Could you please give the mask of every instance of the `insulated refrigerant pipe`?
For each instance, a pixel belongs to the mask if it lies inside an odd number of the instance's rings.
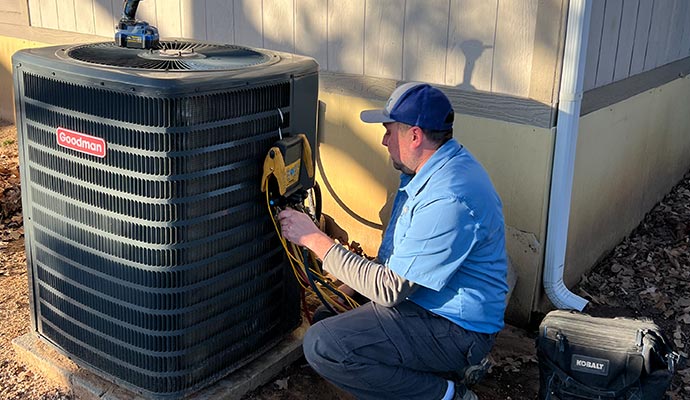
[[[591,0],[570,0],[569,5],[558,105],[558,111],[548,214],[545,262],[543,281],[545,292],[553,304],[560,309],[572,309],[580,311],[587,305],[588,301],[570,291],[563,282],[564,267],[571,202],[575,157],[582,97],[587,45],[590,24]]]

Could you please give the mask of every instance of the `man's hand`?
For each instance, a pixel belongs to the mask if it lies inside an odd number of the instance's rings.
[[[278,218],[281,226],[281,232],[284,238],[295,244],[309,248],[319,259],[323,259],[326,253],[335,242],[324,233],[320,231],[308,215],[291,209],[285,209],[278,214]]]

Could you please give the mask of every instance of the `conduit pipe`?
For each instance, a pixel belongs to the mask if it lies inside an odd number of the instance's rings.
[[[587,305],[588,301],[570,291],[563,282],[564,268],[574,171],[575,157],[582,97],[587,44],[589,31],[591,10],[591,0],[570,0],[568,15],[559,95],[555,142],[548,214],[545,262],[543,281],[544,288],[548,297],[557,308],[581,310]]]

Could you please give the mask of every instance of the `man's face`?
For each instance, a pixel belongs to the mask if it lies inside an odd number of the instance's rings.
[[[410,137],[410,126],[396,122],[382,124],[386,130],[381,143],[388,149],[394,168],[406,174],[414,174],[414,170],[409,167],[410,151],[409,145]]]

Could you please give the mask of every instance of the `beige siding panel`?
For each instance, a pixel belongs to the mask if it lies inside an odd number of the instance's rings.
[[[674,4],[674,0],[656,0],[652,12],[652,18],[648,43],[647,44],[647,50],[644,63],[644,70],[650,70],[664,63],[666,43],[670,30],[671,20],[671,16]]]
[[[124,11],[124,5],[122,0],[111,0],[111,10],[113,31],[114,33],[114,29],[118,24],[123,15]],[[142,11],[142,3],[155,3],[156,0],[148,0],[144,2],[140,2],[137,11],[136,15],[136,19],[145,21],[153,25],[153,26],[157,26],[155,22],[156,20],[155,16],[151,18],[150,14],[145,11]],[[109,35],[111,36],[114,34],[112,33]],[[155,10],[155,6],[153,9]]]
[[[407,0],[405,12],[405,26],[403,50],[403,81],[422,81],[432,83],[444,83],[446,79],[445,73],[447,58],[449,15],[450,0]]]
[[[684,19],[683,28],[683,32],[679,49],[679,53],[678,58],[683,58],[690,55],[690,6],[688,6],[686,10]]]
[[[264,47],[262,15],[262,2],[255,0],[234,0],[234,33],[235,43],[238,44],[253,47]]]
[[[206,0],[206,26],[207,40],[215,42],[226,43],[230,44],[235,43],[234,28],[234,16],[233,12],[234,2],[225,0]]]
[[[652,15],[652,10],[653,2],[648,0],[640,0],[638,10],[633,49],[630,71],[630,75],[638,74],[644,70],[644,62],[646,54],[647,45],[649,38],[649,33]]]
[[[680,48],[684,28],[683,24],[686,20],[685,16],[689,7],[688,0],[676,0],[675,6],[672,13],[672,18],[671,25],[665,48],[664,64],[674,61],[680,58]]]
[[[294,35],[294,0],[263,0],[263,24],[264,46],[265,48],[293,53],[295,52]]]
[[[591,16],[587,46],[587,49],[583,89],[588,90],[594,88],[596,84],[596,77],[597,67],[599,60],[605,8],[605,1],[596,1],[592,3]]]
[[[156,12],[158,24],[157,26],[161,38],[178,38],[182,36],[181,17],[181,11],[180,0],[155,0],[156,4]],[[203,8],[203,1],[199,6]]]
[[[58,17],[56,0],[40,0],[39,2],[41,9],[42,27],[46,28],[55,29],[59,29]]]
[[[616,54],[616,60],[613,79],[615,81],[623,79],[629,76],[633,47],[635,36],[635,30],[639,0],[624,0],[623,5],[620,26],[618,37],[618,46]]]
[[[60,30],[72,32],[77,32],[75,10],[75,0],[56,0],[56,7],[58,18],[58,27]]]
[[[39,0],[28,0],[29,7],[30,21],[30,25],[36,27],[42,27],[41,9],[40,5]]]
[[[207,0],[181,0],[180,6],[181,36],[184,38],[202,40],[207,40],[207,34],[206,29],[207,21],[206,17],[207,13]]]
[[[113,14],[112,3],[110,0],[94,0],[93,6],[94,18],[95,34],[101,36],[114,36],[114,20],[115,18]],[[122,13],[120,9],[116,17],[118,20]],[[147,2],[144,1],[139,4],[139,10],[141,10],[141,6]],[[137,15],[138,19],[140,14],[138,11]]]
[[[322,70],[327,69],[328,63],[327,33],[328,11],[328,4],[327,0],[295,0],[295,52],[301,54],[313,57],[319,63]]]
[[[80,33],[95,34],[94,9],[93,0],[75,0],[75,13],[76,31]]]
[[[28,18],[26,7],[26,0],[3,0],[0,3],[0,23],[15,25],[26,25]]]
[[[154,26],[159,27],[159,22],[157,17],[158,13],[156,0],[146,0],[139,3],[136,15],[137,19],[145,21]],[[119,20],[120,16],[122,12],[122,2],[118,0],[114,0],[112,1],[118,5],[113,4],[113,14],[116,21]]]
[[[117,23],[122,17],[124,13],[124,0],[111,0],[111,5],[113,17]],[[140,2],[137,9],[136,18],[138,19],[142,19],[141,14],[142,16],[142,9],[143,11],[142,4],[144,2]],[[156,0],[146,0],[146,2],[150,3]],[[74,0],[77,1],[84,1],[82,0]]]
[[[494,41],[495,37],[498,0],[451,0],[448,52],[448,59],[446,65],[446,84],[468,90],[491,91],[491,82],[492,66],[494,55]]]
[[[123,11],[123,0],[111,0],[112,20],[113,32],[108,36],[113,36],[115,27],[117,26],[119,22],[122,17]],[[141,4],[147,2],[151,3],[155,3],[156,0],[148,0],[140,2],[136,15],[136,19],[142,20],[140,9],[141,9]],[[155,16],[153,19],[142,19],[145,21],[152,25],[157,27],[157,19]]]
[[[0,12],[5,12],[14,13],[18,14],[22,12],[22,9],[20,3],[21,2],[26,0],[3,0],[3,1],[0,5]]]
[[[364,0],[341,1],[337,0],[328,0],[328,71],[356,74],[363,74],[364,68],[363,54],[364,48]]]
[[[299,54],[303,54],[314,58],[319,63],[321,70],[326,70],[328,66],[328,3],[322,0],[295,0],[295,52]]]
[[[564,50],[568,4],[568,0],[540,0],[538,6],[534,46],[531,69],[529,98],[549,105],[556,104],[560,85],[561,67]],[[555,120],[555,109],[552,108],[551,122]]]
[[[605,85],[612,82],[613,80],[617,51],[623,6],[623,0],[607,0],[605,8],[600,49],[595,84],[597,87]]]
[[[576,282],[582,274],[607,253],[643,219],[645,214],[680,180],[690,167],[690,136],[688,130],[690,115],[687,111],[687,105],[690,101],[690,79],[677,79],[661,87],[658,87],[581,118],[577,144],[566,262],[570,280]]]
[[[365,14],[364,57],[364,74],[368,76],[401,79],[402,75],[403,32],[405,11],[398,0],[367,0]]]
[[[538,4],[538,0],[522,0],[520,1],[500,1],[498,9],[492,80],[492,92],[496,92],[525,97],[529,95],[532,59],[535,42],[535,34]]]

